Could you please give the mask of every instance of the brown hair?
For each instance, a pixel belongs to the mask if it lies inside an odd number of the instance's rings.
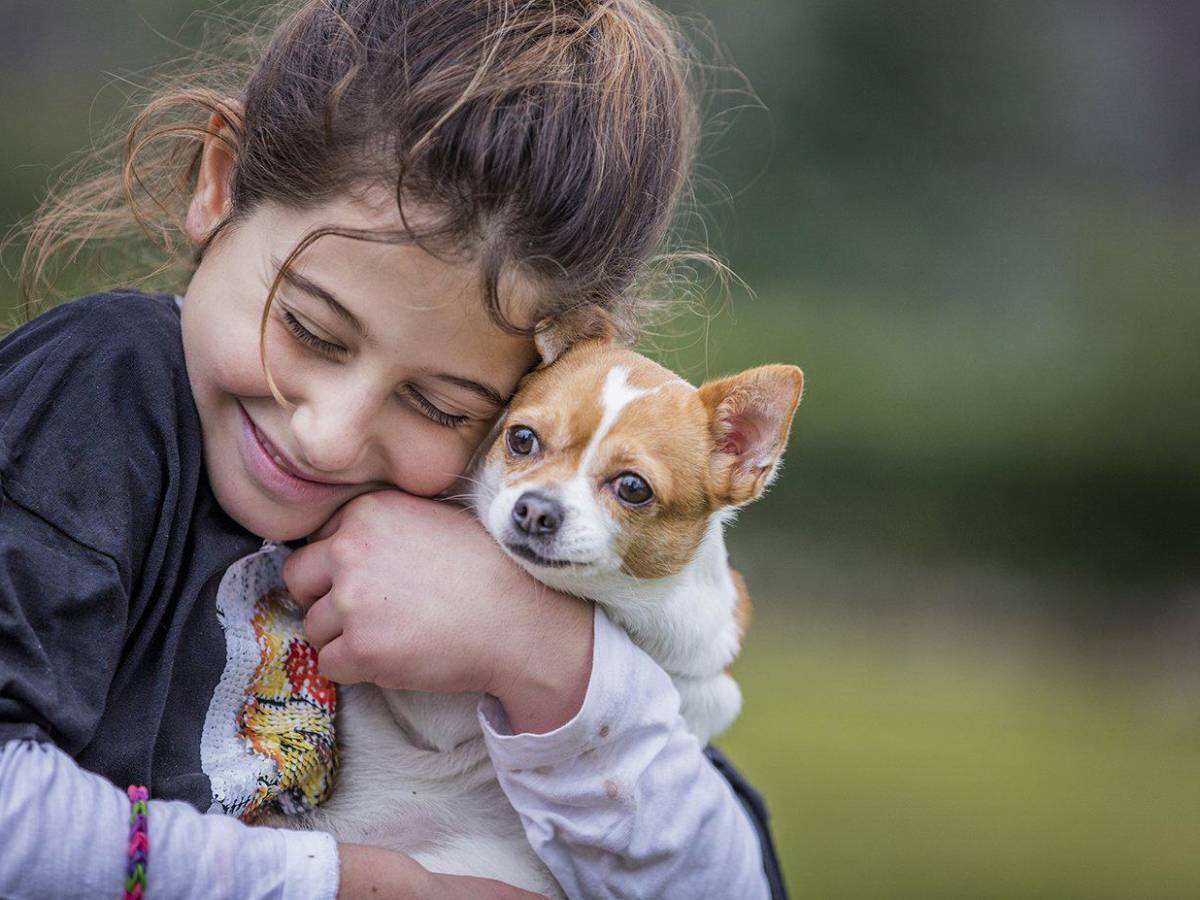
[[[710,265],[724,281],[728,269],[702,248],[660,252],[687,195],[700,131],[694,80],[699,72],[672,20],[644,0],[313,0],[272,5],[262,19],[232,36],[222,35],[210,68],[175,74],[138,112],[124,139],[110,146],[121,162],[100,154],[71,169],[24,229],[30,237],[20,266],[21,299],[36,305],[52,259],[72,263],[86,245],[121,252],[147,237],[161,263],[138,281],[176,269],[189,276],[215,237],[267,201],[301,209],[316,206],[343,192],[381,183],[393,187],[404,230],[378,233],[327,226],[308,233],[282,263],[285,270],[312,241],[328,234],[371,240],[415,243],[432,253],[458,250],[479,261],[487,310],[499,327],[522,334],[505,316],[498,285],[506,266],[533,280],[543,298],[542,316],[554,317],[590,303],[604,308],[631,339],[660,279],[682,260]],[[181,231],[206,138],[222,139],[233,154],[230,211],[197,251]],[[409,202],[436,215],[420,229],[404,215]],[[267,297],[267,310],[283,277],[280,271]],[[230,127],[213,128],[214,115]]]

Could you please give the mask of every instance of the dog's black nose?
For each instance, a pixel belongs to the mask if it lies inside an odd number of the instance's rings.
[[[534,491],[527,491],[519,497],[513,507],[512,516],[514,523],[519,531],[525,534],[539,536],[552,534],[557,531],[563,521],[564,513],[562,506],[556,499]]]

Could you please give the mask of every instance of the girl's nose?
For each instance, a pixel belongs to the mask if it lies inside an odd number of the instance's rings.
[[[317,474],[336,478],[363,474],[353,472],[361,461],[372,438],[372,422],[377,419],[378,407],[365,392],[325,389],[312,395],[296,406],[291,418],[292,430],[301,463]]]

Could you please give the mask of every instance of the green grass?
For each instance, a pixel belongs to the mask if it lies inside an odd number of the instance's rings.
[[[1194,719],[1184,727],[1153,709],[1135,683],[1082,665],[1048,660],[1006,665],[968,645],[921,654],[891,646],[886,635],[849,627],[761,616],[734,671],[747,698],[740,721],[719,742],[767,798],[789,887],[795,897],[830,898],[1191,898],[1200,896],[1200,732]]]

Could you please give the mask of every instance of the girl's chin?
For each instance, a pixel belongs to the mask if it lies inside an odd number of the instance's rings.
[[[218,493],[218,503],[232,519],[248,531],[265,540],[280,542],[296,540],[312,534],[333,514],[337,507],[297,510],[269,501],[256,491],[234,491],[235,496],[224,498]]]

